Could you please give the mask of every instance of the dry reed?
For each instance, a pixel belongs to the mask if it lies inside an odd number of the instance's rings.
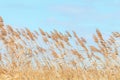
[[[118,32],[113,32],[107,40],[104,39],[104,35],[97,29],[96,30],[96,34],[93,35],[93,40],[96,44],[96,46],[92,45],[85,45],[88,44],[88,43],[86,39],[82,37],[80,39],[76,32],[73,31],[73,34],[67,31],[65,33],[61,33],[56,30],[54,30],[50,33],[43,31],[45,30],[39,29],[39,32],[35,31],[33,32],[28,29],[29,28],[21,29],[16,29],[9,25],[5,26],[2,17],[0,17],[0,68],[0,80],[119,80],[120,78],[120,61],[119,63],[120,57],[120,43],[119,41],[120,37],[120,33]],[[75,43],[77,44],[72,44]]]

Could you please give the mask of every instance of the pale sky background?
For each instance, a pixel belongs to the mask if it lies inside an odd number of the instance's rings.
[[[54,28],[58,30],[59,31],[63,31],[67,30],[69,31],[73,30],[77,32],[77,33],[87,37],[92,33],[95,33],[96,28],[100,29],[103,33],[107,34],[113,31],[117,31],[120,32],[120,0],[0,0],[0,16],[2,16],[6,24],[9,24],[15,27],[27,27],[32,30],[37,30],[39,27],[46,31],[49,31],[54,29]]]

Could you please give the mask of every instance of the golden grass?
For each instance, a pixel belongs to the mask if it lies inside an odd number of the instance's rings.
[[[35,31],[33,32],[28,29],[29,28],[21,29],[17,29],[13,28],[9,25],[4,26],[3,20],[0,16],[0,69],[0,80],[120,80],[120,61],[119,63],[120,57],[120,41],[119,43],[120,37],[120,33],[118,32],[113,32],[108,39],[104,39],[104,37],[101,32],[97,29],[96,30],[96,34],[93,35],[93,41],[94,41],[96,45],[90,45],[85,38],[81,37],[78,36],[76,32],[71,33],[67,31],[65,33],[61,33],[56,30],[54,30],[50,33],[43,31],[45,30],[39,29],[39,32]]]

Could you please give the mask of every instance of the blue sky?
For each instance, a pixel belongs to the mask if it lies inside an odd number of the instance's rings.
[[[39,28],[39,27],[46,31],[49,31],[55,28],[56,29],[59,31],[64,31],[66,30],[71,31],[73,30],[77,32],[77,33],[87,37],[90,35],[88,34],[95,33],[96,28],[100,29],[102,32],[106,34],[111,32],[114,31],[120,31],[120,0],[1,0],[0,3],[0,17],[1,15],[4,19],[5,24],[9,24],[15,27],[27,27],[31,29],[31,30],[35,30]]]

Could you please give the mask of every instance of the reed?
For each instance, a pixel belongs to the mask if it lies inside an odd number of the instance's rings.
[[[96,29],[96,34],[93,35],[93,42],[97,45],[90,45],[88,41],[84,38],[77,35],[77,34],[74,30],[72,34],[71,32],[67,31],[64,33],[59,32],[56,30],[54,30],[49,33],[39,28],[39,32],[35,31],[33,32],[28,29],[29,28],[21,29],[18,28],[16,29],[9,25],[4,25],[4,23],[2,17],[0,17],[0,69],[0,80],[119,80],[120,78],[120,61],[119,63],[120,57],[120,43],[119,41],[120,37],[120,33],[118,32],[113,32],[108,39],[104,39],[104,36],[100,30]]]

